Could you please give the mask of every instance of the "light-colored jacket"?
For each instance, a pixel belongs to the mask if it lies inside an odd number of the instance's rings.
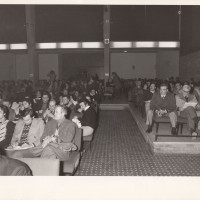
[[[183,107],[186,102],[185,97],[184,97],[182,92],[179,93],[179,94],[175,96],[176,100],[176,105],[179,109]],[[190,94],[189,94],[188,98],[188,102],[191,102],[198,103],[196,97],[194,95]]]
[[[45,125],[43,120],[39,118],[34,118],[31,125],[28,135],[27,141],[29,144],[33,144],[34,142],[35,146],[38,146],[40,143],[40,139],[43,134]],[[19,120],[16,125],[11,142],[11,145],[16,142],[20,142],[21,137],[23,130],[25,124],[23,120]]]

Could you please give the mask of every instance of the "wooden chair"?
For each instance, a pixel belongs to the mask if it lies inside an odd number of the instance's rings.
[[[186,124],[187,124],[187,118],[179,116],[178,115],[177,126],[177,134],[179,131],[179,126],[180,128],[180,134],[182,134],[183,129],[183,125]]]
[[[170,120],[168,116],[165,116],[159,117],[156,115],[154,115],[153,120],[153,125],[151,126],[153,126],[155,122],[156,126],[156,133],[158,133],[158,131],[160,123],[169,123],[170,125]]]
[[[179,126],[180,128],[180,134],[182,134],[183,128],[184,125],[188,123],[187,120],[187,118],[179,116],[178,119],[177,128],[179,132]],[[197,121],[195,121],[195,131],[198,125],[199,119],[199,118],[198,116]]]

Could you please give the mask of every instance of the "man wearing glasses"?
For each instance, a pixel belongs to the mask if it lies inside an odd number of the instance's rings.
[[[147,122],[148,128],[146,131],[147,133],[151,133],[152,131],[152,126],[153,116],[156,115],[159,117],[166,116],[168,116],[170,119],[171,124],[172,128],[171,133],[174,135],[176,135],[177,114],[176,113],[176,104],[174,95],[172,93],[168,92],[168,85],[164,83],[160,85],[160,89],[158,92],[154,93],[150,103],[150,109],[147,113]]]
[[[24,110],[22,114],[22,119],[19,120],[16,125],[15,128],[11,142],[10,150],[6,152],[8,156],[16,158],[17,157],[34,157],[33,151],[34,149],[35,148],[41,144],[40,140],[44,131],[44,129],[45,125],[43,120],[39,118],[33,118],[33,110],[28,108]]]
[[[177,104],[178,114],[182,117],[187,118],[188,122],[188,128],[191,134],[191,135],[196,136],[197,134],[195,128],[195,122],[196,124],[198,119],[197,116],[196,109],[199,109],[199,106],[196,98],[195,95],[191,94],[190,93],[191,88],[188,84],[184,84],[182,88],[182,89],[178,95],[176,95],[176,106]]]

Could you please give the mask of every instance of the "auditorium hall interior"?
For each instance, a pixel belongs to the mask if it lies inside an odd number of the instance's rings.
[[[188,176],[200,176],[200,36],[200,5],[88,5],[12,4],[0,4],[0,172],[0,176],[155,176]]]

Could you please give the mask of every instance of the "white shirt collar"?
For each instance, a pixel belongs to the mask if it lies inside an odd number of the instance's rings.
[[[89,109],[90,106],[89,105],[85,107],[84,111],[87,111],[85,110]]]

